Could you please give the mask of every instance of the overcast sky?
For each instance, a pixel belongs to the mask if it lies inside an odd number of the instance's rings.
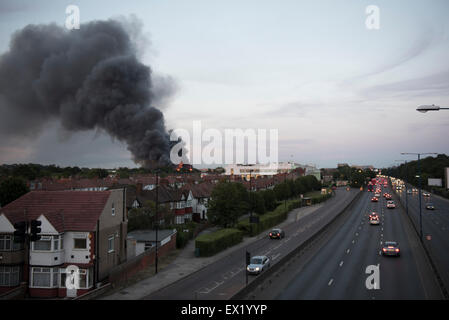
[[[101,1],[1,0],[0,5],[0,54],[7,51],[11,34],[27,25],[54,22],[63,26],[66,18],[65,7],[71,3],[80,7],[81,22],[134,15],[140,20],[147,38],[141,59],[158,74],[172,77],[177,84],[177,93],[161,109],[165,116],[167,127],[191,129],[192,121],[201,120],[203,128],[279,129],[279,160],[311,164],[321,167],[335,167],[337,163],[370,164],[379,167],[389,166],[402,157],[400,152],[433,152],[449,154],[449,111],[421,114],[414,110],[423,103],[449,106],[449,0],[378,0],[374,1],[350,0],[266,0],[193,0]],[[70,134],[62,131],[57,122],[51,122],[45,131],[34,139],[11,139],[0,136],[0,163],[36,162],[46,164],[113,167],[134,165],[126,146],[97,131]],[[380,10],[380,30],[370,30],[364,25],[368,16],[365,11],[368,5],[376,5]]]

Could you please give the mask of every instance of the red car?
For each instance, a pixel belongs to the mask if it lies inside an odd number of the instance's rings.
[[[376,197],[372,197],[371,200],[371,202],[378,202],[378,198]]]

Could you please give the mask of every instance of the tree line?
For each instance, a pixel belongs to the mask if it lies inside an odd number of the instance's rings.
[[[272,189],[249,192],[242,183],[236,182],[221,181],[213,189],[210,200],[208,204],[208,220],[213,224],[226,228],[235,226],[240,217],[251,212],[262,215],[275,209],[281,200],[282,201],[297,197],[301,194],[312,191],[321,189],[321,183],[312,175],[301,177],[294,180],[290,179],[278,184]]]

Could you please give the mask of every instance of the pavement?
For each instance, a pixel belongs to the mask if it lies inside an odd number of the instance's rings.
[[[196,272],[197,272],[220,259],[245,246],[266,236],[267,235],[263,232],[255,237],[245,237],[242,242],[223,251],[211,257],[195,257],[195,240],[190,240],[186,246],[181,251],[174,261],[154,275],[121,290],[109,294],[105,293],[99,300],[139,300]],[[312,213],[325,204],[325,202],[316,205],[299,208],[292,210],[285,221],[276,226],[282,228],[292,222],[297,221]],[[214,228],[203,230],[199,235],[214,231]]]

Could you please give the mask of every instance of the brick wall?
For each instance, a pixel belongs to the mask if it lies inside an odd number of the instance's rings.
[[[118,266],[111,271],[109,275],[109,282],[114,285],[120,284],[128,279],[138,272],[152,265],[154,265],[155,261],[155,248],[153,247],[136,257]],[[165,244],[161,247],[158,247],[158,259],[164,256],[168,253],[176,248],[176,234],[171,236],[171,240]]]

